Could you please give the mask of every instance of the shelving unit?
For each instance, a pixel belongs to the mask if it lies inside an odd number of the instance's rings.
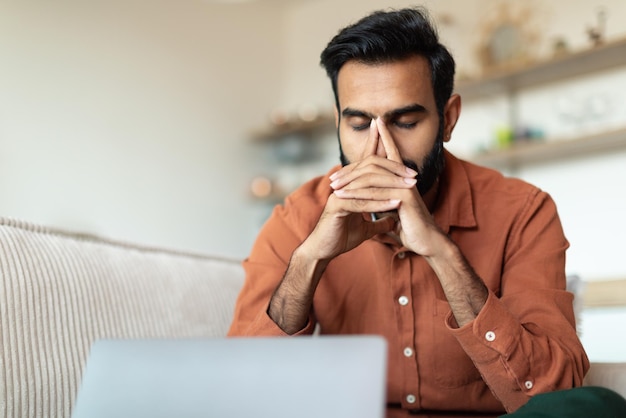
[[[262,128],[252,133],[252,139],[256,141],[272,141],[289,136],[296,135],[306,137],[310,137],[321,131],[331,129],[334,127],[334,117],[330,114],[323,114],[310,121],[301,121],[287,122],[283,124],[272,126]]]
[[[561,80],[626,65],[626,38],[615,41],[609,42],[585,50],[561,55],[548,60],[509,70],[489,72],[479,79],[458,81],[456,91],[466,100],[473,100],[497,94],[508,93],[514,93],[521,89]]]
[[[462,97],[464,104],[497,95],[506,95],[510,103],[510,112],[509,116],[512,128],[516,127],[516,118],[519,104],[517,99],[522,90],[545,86],[550,83],[555,83],[618,68],[626,68],[626,39],[620,39],[581,51],[561,55],[545,61],[507,70],[489,72],[479,79],[458,81],[456,90]],[[516,171],[520,168],[570,159],[580,159],[599,155],[626,151],[626,124],[619,128],[614,127],[592,134],[566,138],[547,138],[542,141],[524,141],[514,142],[509,148],[494,150],[477,154],[469,158],[473,162],[498,169]],[[622,278],[615,280],[597,280],[586,281],[583,298],[584,308],[624,307],[626,303],[626,279]]]
[[[505,94],[510,102],[510,110],[509,121],[512,129],[516,131],[518,127],[517,119],[518,109],[517,96],[521,90],[610,69],[626,66],[626,39],[621,39],[576,52],[563,54],[552,59],[513,69],[489,72],[479,79],[459,81],[456,90],[466,103],[499,94]],[[617,150],[626,149],[626,127],[581,137],[571,138],[549,138],[541,142],[524,141],[516,142],[509,148],[490,151],[473,156],[471,160],[479,164],[501,169],[516,169],[523,165],[538,164],[556,160]]]
[[[520,90],[626,65],[626,38],[602,44],[585,50],[563,54],[547,60],[512,69],[489,72],[479,79],[458,81],[455,91],[460,94],[465,102],[476,100],[494,95],[506,94],[512,102],[510,118],[512,128],[516,127],[517,110],[516,97]],[[626,149],[626,127],[577,138],[549,138],[541,142],[523,141],[513,144],[510,148],[490,151],[473,156],[471,160],[479,164],[499,168],[516,169],[523,165],[539,164],[555,160]],[[318,137],[320,132],[334,128],[334,117],[330,114],[322,114],[314,120],[292,122],[264,128],[252,133],[253,141],[277,141],[290,136],[299,136],[304,140]]]
[[[496,168],[503,168],[516,169],[523,165],[530,165],[574,157],[587,156],[610,151],[626,150],[626,128],[623,128],[577,138],[570,138],[554,139],[547,142],[523,142],[515,144],[506,149],[487,152],[476,155],[470,159],[478,164]]]
[[[288,185],[280,181],[289,176],[298,177],[297,173],[304,166],[314,164],[319,158],[319,139],[324,138],[334,129],[335,125],[334,115],[330,112],[319,114],[310,120],[295,118],[280,124],[270,124],[250,133],[250,137],[253,142],[261,145],[270,152],[272,162],[265,174],[254,179],[252,181],[264,179],[270,182],[270,192],[266,195],[258,195],[252,192],[251,197],[255,203],[259,203],[269,208],[283,201],[284,197],[293,190],[292,181],[287,181]]]

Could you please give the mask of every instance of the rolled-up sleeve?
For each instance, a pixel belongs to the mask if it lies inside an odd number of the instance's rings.
[[[319,209],[313,204],[299,206],[307,208],[305,212],[297,210],[298,205],[292,204],[299,199],[307,197],[306,191],[287,198],[285,204],[275,207],[270,217],[261,230],[247,259],[242,262],[245,272],[245,281],[237,300],[228,336],[284,336],[288,335],[268,316],[269,301],[284,275],[293,252],[309,234],[313,227],[318,216]],[[316,325],[315,315],[311,312],[306,326],[295,335],[303,335],[312,334]]]
[[[510,234],[500,287],[500,296],[490,291],[487,301],[476,319],[458,329],[451,313],[447,315],[446,322],[449,329],[472,360],[495,396],[502,402],[507,411],[512,412],[527,402],[533,395],[546,392],[580,386],[589,367],[588,359],[577,335],[573,310],[573,295],[565,290],[565,251],[568,246],[553,202],[549,196],[541,191],[530,196]]]
[[[247,279],[239,295],[235,309],[233,320],[227,336],[288,336],[271,318],[268,313],[269,300],[284,274],[284,270],[269,267],[246,259],[243,263]],[[303,335],[309,335],[313,333],[315,326],[314,316],[310,314],[307,326],[292,336]]]

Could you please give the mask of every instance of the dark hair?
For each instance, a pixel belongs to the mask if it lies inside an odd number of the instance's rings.
[[[329,43],[321,55],[321,63],[331,80],[337,106],[339,109],[339,101],[337,89],[337,79],[340,69],[347,61],[354,60],[366,64],[377,64],[393,62],[418,55],[427,58],[431,71],[431,81],[438,111],[441,117],[446,103],[452,94],[454,84],[455,62],[448,50],[440,43],[435,26],[431,23],[428,13],[424,8],[409,8],[399,10],[377,11],[363,18],[356,23],[341,30]]]

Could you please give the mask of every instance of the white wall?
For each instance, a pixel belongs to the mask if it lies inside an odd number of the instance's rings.
[[[248,132],[265,120],[282,76],[282,34],[280,5],[220,5],[198,0],[175,1],[159,0],[63,0],[52,2],[42,0],[0,1],[0,214],[7,216],[156,245],[242,257],[248,252],[259,222],[246,191],[254,168],[262,164],[250,147]]]
[[[236,5],[222,5],[201,0],[98,0],[90,1],[0,0],[0,214],[142,242],[241,257],[245,256],[267,211],[248,197],[248,181],[257,174],[272,173],[272,164],[262,147],[250,145],[249,131],[264,123],[269,112],[276,108],[295,110],[308,103],[326,110],[333,105],[330,85],[318,63],[321,50],[339,28],[378,8],[408,6],[415,2],[363,0],[268,1]],[[572,245],[567,271],[590,279],[626,276],[626,267],[619,260],[619,218],[626,200],[616,187],[624,180],[624,154],[618,153],[609,157],[534,168],[518,173],[554,194]],[[525,2],[537,11],[532,23],[538,29],[537,55],[546,55],[554,36],[565,36],[574,49],[587,45],[585,29],[596,22],[594,13],[602,4],[608,11],[607,38],[626,37],[626,3],[620,0]],[[451,24],[440,23],[441,37],[455,55],[461,73],[476,73],[475,49],[480,38],[480,27],[500,2],[492,0],[426,0],[436,20],[449,15]],[[466,107],[450,148],[462,154],[473,150],[498,121],[498,114],[506,115],[502,99]],[[306,167],[302,178],[324,171],[336,161],[336,141],[331,133],[321,148],[329,153],[318,166]],[[617,92],[622,73],[592,82]],[[549,93],[539,91],[525,99],[532,103]],[[587,185],[579,190],[572,187],[572,178]]]

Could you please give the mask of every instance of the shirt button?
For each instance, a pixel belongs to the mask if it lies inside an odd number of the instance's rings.
[[[533,388],[533,382],[529,380],[525,382],[524,385],[526,388],[527,389],[529,390]]]
[[[414,395],[410,394],[406,396],[406,399],[407,403],[412,404],[416,402],[416,397]]]
[[[407,357],[411,357],[413,355],[413,351],[410,347],[406,347],[404,350],[404,355]]]
[[[400,305],[404,306],[408,305],[409,301],[408,297],[404,296],[400,296],[402,297],[399,297],[398,301],[400,304]]]
[[[406,257],[406,253],[405,252],[401,252],[397,254],[397,257],[400,259],[404,259]]]
[[[492,331],[488,331],[485,335],[485,339],[490,342],[493,342],[496,338],[496,334]]]

